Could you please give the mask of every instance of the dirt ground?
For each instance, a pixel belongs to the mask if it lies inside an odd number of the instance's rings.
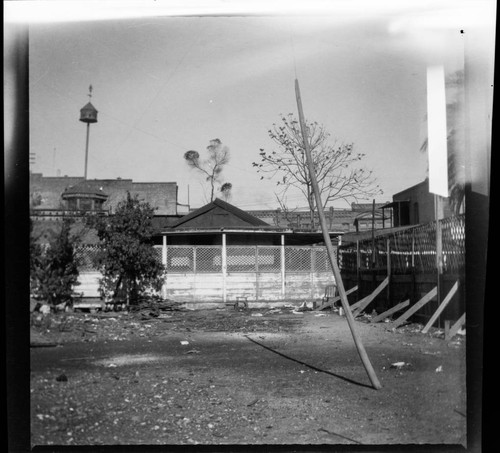
[[[42,316],[33,313],[31,346],[31,445],[152,445],[223,444],[240,445],[273,444],[373,445],[380,444],[466,444],[465,335],[458,335],[450,341],[445,341],[441,331],[434,329],[427,334],[420,333],[421,325],[410,324],[391,331],[390,323],[369,324],[369,316],[356,321],[356,327],[383,389],[373,389],[355,347],[346,319],[333,311],[296,313],[289,306],[271,309],[235,310],[231,308],[206,310],[162,312],[157,318],[121,312],[97,314],[65,313]]]

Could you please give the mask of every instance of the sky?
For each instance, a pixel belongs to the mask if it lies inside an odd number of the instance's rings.
[[[231,159],[223,173],[223,180],[233,184],[231,203],[244,209],[276,209],[276,181],[263,179],[251,166],[259,158],[259,149],[275,150],[267,131],[284,113],[298,114],[293,81],[299,81],[305,118],[321,123],[334,139],[353,144],[355,151],[365,154],[362,167],[372,171],[383,191],[376,202],[392,201],[392,195],[424,180],[427,174],[427,155],[419,150],[426,135],[426,69],[429,64],[443,64],[447,75],[464,68],[464,36],[459,30],[475,17],[477,7],[457,8],[457,2],[408,2],[406,9],[391,1],[378,9],[365,2],[353,1],[350,6],[340,0],[328,13],[318,9],[279,14],[266,12],[227,16],[200,14],[181,17],[155,15],[156,11],[146,17],[107,19],[94,8],[92,20],[30,21],[29,34],[30,152],[36,155],[30,170],[48,176],[84,176],[86,125],[79,121],[79,111],[89,100],[89,84],[93,87],[91,102],[98,111],[98,123],[90,125],[88,179],[130,178],[137,182],[177,182],[179,190],[178,203],[199,207],[207,202],[202,177],[187,166],[182,155],[189,150],[197,150],[202,158],[211,139],[218,138],[230,149]],[[297,193],[288,194],[289,208],[306,207],[306,201]],[[334,203],[335,208],[347,208],[345,203]]]

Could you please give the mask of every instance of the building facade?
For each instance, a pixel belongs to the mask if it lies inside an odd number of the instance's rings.
[[[395,227],[422,224],[430,222],[435,220],[436,216],[435,195],[429,192],[429,181],[426,179],[420,183],[406,189],[393,195],[393,201],[382,207],[383,210],[387,209],[391,209],[393,213]],[[442,205],[443,212],[439,216],[440,218],[452,216],[452,213],[448,200],[444,198]]]
[[[392,210],[390,209],[382,210],[382,207],[387,205],[387,203],[375,203],[375,217],[373,214],[373,203],[351,203],[351,209],[335,209],[331,207],[324,212],[329,231],[343,232],[362,231],[371,230],[373,226],[375,229],[388,228],[393,227]],[[300,229],[311,230],[311,217],[309,211],[299,210],[286,212],[278,209],[276,210],[252,210],[247,212],[275,227]],[[319,229],[319,215],[315,213],[314,221],[315,229]]]

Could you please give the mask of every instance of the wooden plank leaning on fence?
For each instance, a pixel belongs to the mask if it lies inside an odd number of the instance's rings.
[[[375,298],[389,283],[389,277],[386,277],[380,285],[369,295],[352,305],[351,304],[351,309],[354,317],[358,316]]]
[[[460,328],[461,328],[464,323],[465,325],[465,320],[466,314],[464,313],[459,319],[449,330],[445,336],[445,340],[447,341],[452,339],[457,333]]]
[[[414,305],[401,316],[392,323],[391,326],[392,328],[396,328],[400,325],[407,319],[437,295],[437,287],[435,287],[423,297]]]
[[[341,297],[339,296],[333,297],[335,298],[330,299],[319,307],[315,309],[315,311],[319,311],[329,307],[333,306],[333,304],[341,299]],[[345,292],[346,296],[358,290],[358,286],[356,286],[346,291]]]
[[[447,305],[451,300],[458,289],[459,284],[458,280],[453,286],[434,314],[432,316],[421,332],[423,333],[427,333],[430,328],[435,322],[441,313]]]
[[[400,303],[384,312],[371,319],[370,322],[373,323],[378,322],[385,319],[389,316],[405,307],[409,305],[409,299],[405,301]]]

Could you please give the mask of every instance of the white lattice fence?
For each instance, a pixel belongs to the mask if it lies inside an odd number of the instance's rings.
[[[154,251],[157,261],[162,262],[166,258],[165,296],[182,301],[209,301],[232,300],[244,294],[250,300],[298,300],[306,298],[321,298],[325,286],[334,282],[325,247],[289,246],[228,246],[224,248],[219,246],[169,246],[164,250],[162,246],[154,246]],[[80,271],[85,279],[85,274],[92,274],[92,282],[96,281],[95,256],[99,249],[98,245],[77,248],[76,256]],[[224,251],[225,255],[226,269],[223,273]]]
[[[98,270],[95,260],[97,254],[102,248],[98,245],[83,245],[75,248],[75,260],[77,264],[79,272],[94,272]]]

